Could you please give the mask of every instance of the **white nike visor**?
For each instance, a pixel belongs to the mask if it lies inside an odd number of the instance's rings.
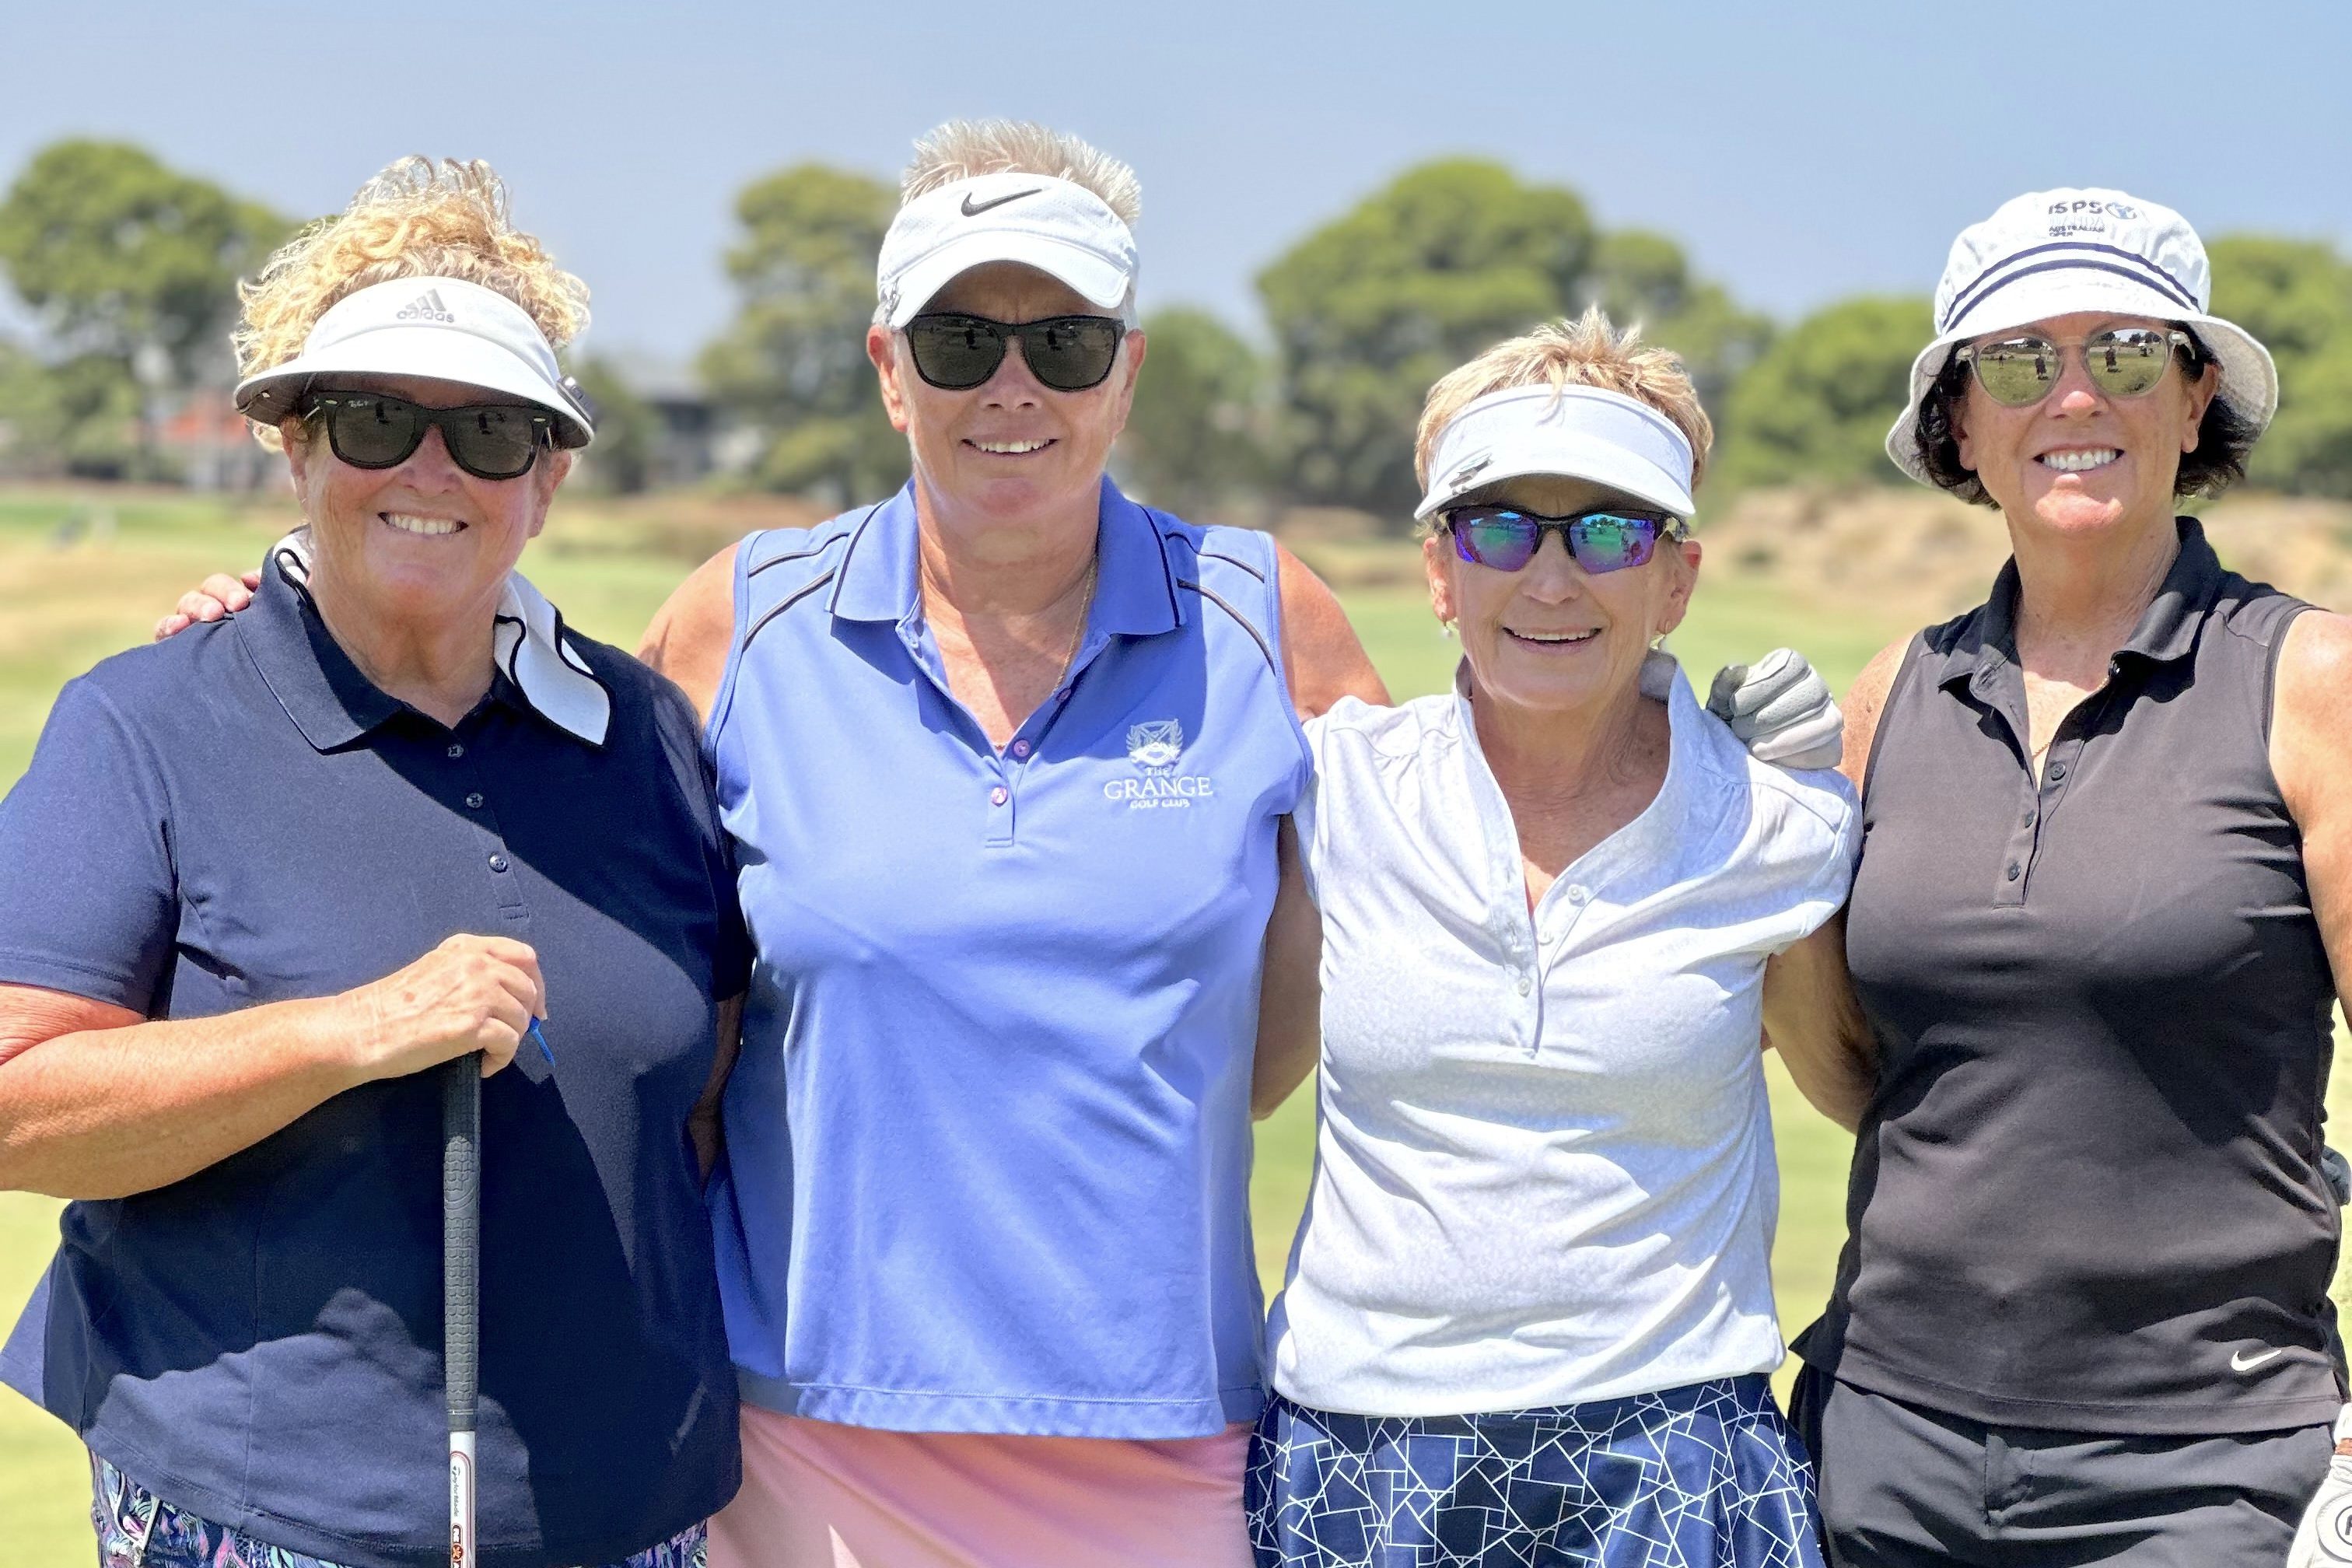
[[[1465,496],[1502,480],[1537,476],[1568,477],[1601,484],[1686,521],[1693,516],[1693,450],[1687,437],[1662,413],[1640,400],[1609,390],[1573,384],[1555,388],[1548,384],[1505,389],[1473,400],[1444,427],[1433,449],[1425,494],[1413,516],[1424,521]]]
[[[273,426],[299,408],[301,398],[314,386],[353,375],[415,377],[473,386],[548,410],[557,446],[584,448],[593,437],[593,416],[564,376],[551,345],[522,307],[492,289],[457,279],[424,277],[394,280],[358,289],[329,309],[314,325],[297,358],[245,379],[235,387],[235,405],[250,419]]]
[[[1061,281],[1101,310],[1119,312],[1133,325],[1132,295],[1139,263],[1133,232],[1097,195],[1072,182],[1051,176],[1000,172],[958,181],[904,204],[883,237],[877,266],[878,319],[893,330],[901,329],[959,274],[992,262],[1013,262],[1033,268]]]

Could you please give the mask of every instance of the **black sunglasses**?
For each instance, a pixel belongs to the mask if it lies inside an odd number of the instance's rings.
[[[1659,538],[1683,538],[1683,523],[1669,515],[1602,509],[1558,518],[1496,503],[1452,508],[1441,514],[1461,560],[1505,572],[1520,572],[1534,559],[1546,531],[1558,531],[1579,568],[1591,574],[1637,567],[1651,559]]]
[[[529,472],[551,433],[551,419],[544,411],[521,404],[486,404],[435,408],[385,394],[331,391],[312,394],[300,407],[301,417],[323,423],[335,458],[353,467],[375,470],[397,467],[415,454],[429,429],[438,427],[450,458],[467,473],[488,480],[512,479]]]
[[[995,374],[1005,356],[1010,340],[1019,338],[1025,364],[1042,384],[1058,392],[1078,392],[1099,385],[1108,376],[1126,330],[1118,318],[1090,315],[1064,315],[1017,323],[1002,322],[967,313],[919,314],[905,328],[917,373],[929,385],[947,390],[967,390],[982,385]]]

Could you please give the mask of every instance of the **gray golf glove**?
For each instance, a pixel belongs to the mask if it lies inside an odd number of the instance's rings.
[[[2340,1410],[2334,1427],[2336,1448],[2319,1489],[2304,1513],[2286,1561],[2287,1568],[2325,1568],[2328,1565],[2352,1563],[2352,1405]]]
[[[1827,769],[1837,767],[1843,756],[1843,717],[1827,685],[1801,653],[1779,647],[1752,665],[1728,665],[1717,673],[1706,704],[1760,761],[1791,769]]]

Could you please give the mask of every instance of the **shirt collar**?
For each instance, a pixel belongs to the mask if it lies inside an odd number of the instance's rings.
[[[1163,538],[1150,513],[1126,498],[1107,476],[1101,481],[1097,539],[1097,574],[1088,635],[1150,636],[1171,630],[1182,623],[1176,573],[1169,561]],[[835,616],[855,620],[909,625],[919,619],[919,522],[912,479],[896,496],[870,510],[856,526],[829,596],[829,608]]]
[[[407,707],[370,682],[329,632],[308,595],[310,545],[307,531],[297,531],[273,547],[265,564],[263,589],[236,621],[266,682],[311,744],[321,751],[347,744]],[[492,697],[521,707],[588,744],[603,747],[609,727],[612,697],[573,647],[559,611],[519,574],[509,574],[495,619]]]
[[[1647,654],[1638,678],[1643,695],[1666,703],[1670,725],[1667,769],[1655,796],[1632,821],[1607,837],[1578,860],[1578,881],[1590,885],[1615,875],[1627,867],[1652,862],[1664,863],[1676,851],[1694,798],[1702,798],[1706,786],[1694,779],[1694,769],[1708,766],[1699,759],[1699,726],[1708,721],[1674,655],[1654,648]],[[1509,845],[1507,856],[1497,850],[1496,866],[1506,880],[1519,873],[1516,830],[1507,803],[1484,758],[1473,710],[1467,657],[1457,663],[1453,707],[1465,753],[1475,758],[1475,787],[1484,798],[1488,836],[1496,846]],[[1549,909],[1549,893],[1537,902],[1538,917]]]
[[[2174,662],[2193,653],[2205,616],[2217,598],[2224,573],[2197,519],[2176,518],[2179,549],[2175,559],[2132,633],[2116,652],[2157,663]],[[2000,666],[2017,664],[2016,617],[2022,587],[2013,557],[2004,565],[1985,605],[1944,656],[1938,685],[1995,681]]]

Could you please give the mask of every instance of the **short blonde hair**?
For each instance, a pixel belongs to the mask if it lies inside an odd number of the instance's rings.
[[[1427,396],[1416,435],[1415,476],[1425,489],[1432,455],[1444,430],[1470,403],[1491,393],[1546,384],[1557,389],[1574,384],[1618,393],[1655,407],[1680,429],[1692,445],[1694,490],[1705,474],[1713,438],[1713,425],[1701,405],[1689,373],[1679,356],[1665,348],[1641,346],[1639,326],[1618,331],[1596,305],[1576,320],[1547,323],[1524,335],[1500,342],[1436,382]]]
[[[1065,179],[1094,194],[1123,222],[1133,228],[1140,217],[1141,186],[1132,168],[1075,135],[1033,122],[988,119],[947,121],[917,140],[914,158],[901,177],[902,205],[955,182],[993,173],[1028,174]]]
[[[439,277],[469,281],[500,293],[522,309],[559,351],[587,328],[589,290],[582,280],[559,268],[536,237],[513,227],[505,184],[487,163],[409,156],[392,163],[362,186],[343,213],[307,226],[269,258],[257,277],[238,285],[244,314],[233,337],[241,377],[257,374],[295,359],[318,320],[333,305],[360,289],[410,277]],[[281,443],[277,426],[256,424],[256,438],[273,450]]]

